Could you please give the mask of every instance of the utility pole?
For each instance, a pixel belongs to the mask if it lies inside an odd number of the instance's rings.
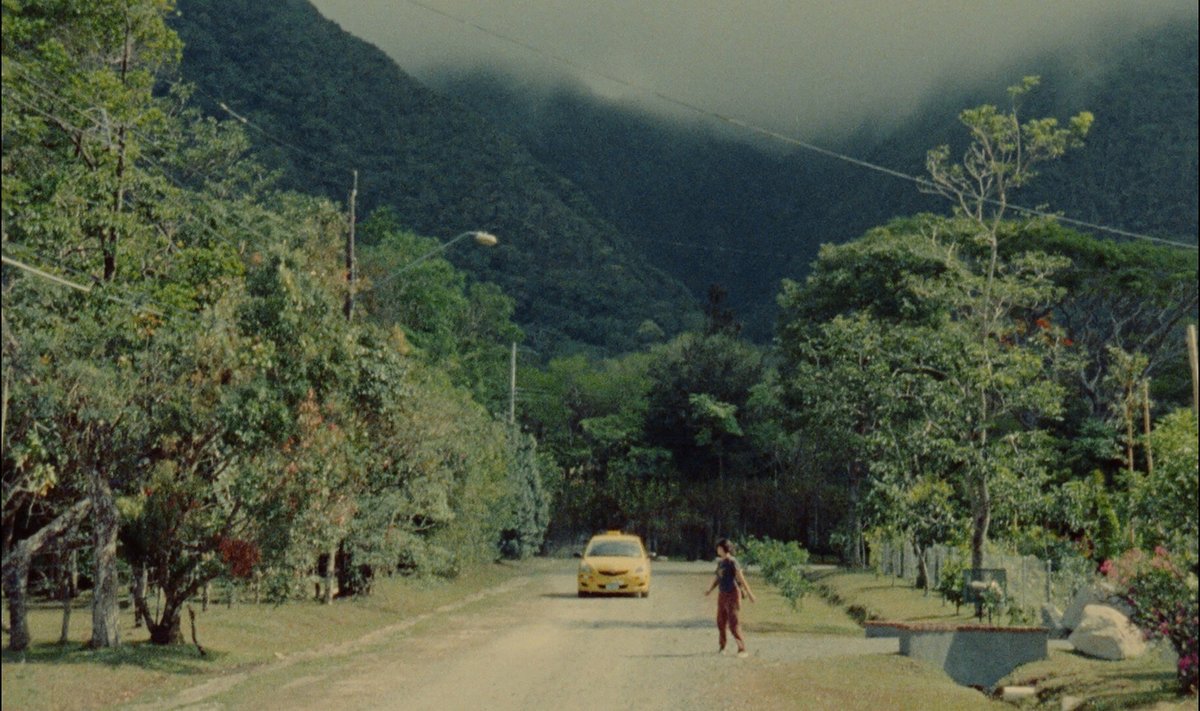
[[[517,343],[513,341],[511,347],[510,370],[510,395],[509,422],[510,426],[515,424],[515,409],[516,387],[516,371]]]
[[[345,260],[347,287],[344,304],[344,314],[347,321],[351,321],[353,311],[355,284],[355,243],[356,203],[358,176],[358,172],[354,169],[351,189],[348,198],[349,218],[345,249]],[[330,605],[333,599],[333,587],[337,571],[337,552],[340,546],[340,541],[335,540],[328,548],[324,571],[324,589],[322,597],[323,604]]]
[[[347,288],[344,305],[344,313],[347,320],[351,319],[353,308],[355,284],[355,255],[354,251],[355,241],[355,212],[358,177],[358,172],[354,169],[352,187],[348,198],[349,212],[349,221],[345,249],[345,263],[347,279]]]

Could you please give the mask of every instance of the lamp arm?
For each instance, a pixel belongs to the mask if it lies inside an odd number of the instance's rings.
[[[411,269],[427,259],[445,250],[452,245],[463,238],[477,234],[477,230],[464,232],[441,244],[437,247],[422,255],[406,265],[394,271],[374,282],[373,286],[377,287],[397,276]]]

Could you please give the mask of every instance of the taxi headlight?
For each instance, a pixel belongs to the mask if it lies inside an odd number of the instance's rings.
[[[635,570],[635,574],[640,574],[644,573],[645,569],[645,567],[644,566],[640,566]]]
[[[586,563],[581,563],[579,567],[579,574],[589,574],[593,572],[593,567]]]

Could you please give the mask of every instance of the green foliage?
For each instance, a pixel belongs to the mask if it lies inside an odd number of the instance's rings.
[[[943,599],[953,603],[956,608],[956,615],[964,600],[962,583],[965,566],[961,560],[955,559],[949,559],[942,565],[936,585],[935,590],[941,595]]]
[[[542,471],[553,467],[553,461],[539,455],[536,449],[536,440],[529,436],[510,433],[510,449],[512,460],[509,466],[507,499],[508,519],[500,534],[499,551],[502,556],[516,559],[525,558],[535,554],[540,550],[549,521],[549,500],[543,481]]]
[[[1139,549],[1133,549],[1119,559],[1106,562],[1102,572],[1120,588],[1122,598],[1131,608],[1130,620],[1148,637],[1168,640],[1177,656],[1176,678],[1179,693],[1195,695],[1200,684],[1200,661],[1198,657],[1198,634],[1200,630],[1200,612],[1197,595],[1197,567],[1196,550],[1193,539],[1191,547],[1175,553],[1158,546],[1150,556]]]
[[[1100,561],[1117,556],[1128,547],[1128,538],[1122,535],[1122,526],[1112,502],[1109,489],[1102,474],[1097,471],[1091,477],[1068,482],[1060,489],[1058,509],[1068,530],[1080,534],[1090,545],[1092,559]]]
[[[495,414],[508,407],[509,344],[523,340],[524,334],[512,321],[514,302],[493,283],[468,283],[467,276],[440,257],[427,258],[441,247],[437,242],[399,229],[395,212],[385,208],[378,211],[360,227],[366,245],[359,250],[359,272],[366,285],[359,299],[372,321],[383,326],[402,328],[415,356],[449,373],[455,384],[468,389]]]
[[[1191,409],[1179,409],[1162,418],[1155,427],[1151,440],[1154,449],[1155,465],[1153,472],[1137,479],[1132,487],[1133,511],[1142,523],[1142,536],[1147,545],[1165,545],[1174,550],[1186,550],[1189,546],[1194,549],[1198,538],[1198,487],[1197,428],[1196,419]]]
[[[189,596],[216,576],[262,579],[275,598],[304,593],[320,554],[335,563],[343,592],[367,592],[372,576],[397,571],[453,575],[468,564],[495,560],[503,528],[517,530],[521,555],[537,550],[549,516],[542,478],[554,466],[526,436],[510,449],[506,429],[480,403],[496,408],[509,343],[521,336],[511,320],[515,304],[494,285],[472,283],[446,261],[422,261],[408,292],[388,293],[369,321],[348,321],[341,311],[346,285],[339,252],[347,217],[326,200],[266,190],[262,167],[242,155],[249,144],[236,126],[203,119],[187,105],[189,86],[154,87],[178,59],[179,40],[162,22],[170,4],[150,0],[127,3],[4,3],[4,251],[83,286],[77,289],[4,266],[4,526],[19,541],[86,496],[101,506],[110,495],[118,517],[122,559],[165,593],[159,616],[152,620],[143,593],[134,597],[157,643],[179,640],[179,613]],[[380,227],[368,267],[403,268],[434,245],[410,234]],[[110,544],[97,530],[96,550]]]
[[[702,335],[689,333],[653,350],[648,374],[649,381],[645,427],[648,444],[671,451],[683,476],[691,481],[722,477],[727,461],[745,448],[744,433],[736,413],[744,411],[752,390],[762,377],[762,356],[758,350],[744,342],[723,334]]]
[[[751,538],[743,543],[743,562],[747,564],[757,564],[762,574],[771,585],[775,586],[788,601],[794,609],[798,609],[803,597],[813,590],[813,585],[806,575],[809,553],[795,541],[782,542],[766,537],[761,539]]]

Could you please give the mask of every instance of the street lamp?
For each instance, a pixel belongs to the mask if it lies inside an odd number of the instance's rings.
[[[402,267],[375,281],[372,285],[376,287],[409,270],[430,257],[445,250],[454,244],[470,236],[477,245],[485,247],[492,247],[498,244],[498,238],[489,232],[478,230],[472,230],[464,232],[441,244]]]

